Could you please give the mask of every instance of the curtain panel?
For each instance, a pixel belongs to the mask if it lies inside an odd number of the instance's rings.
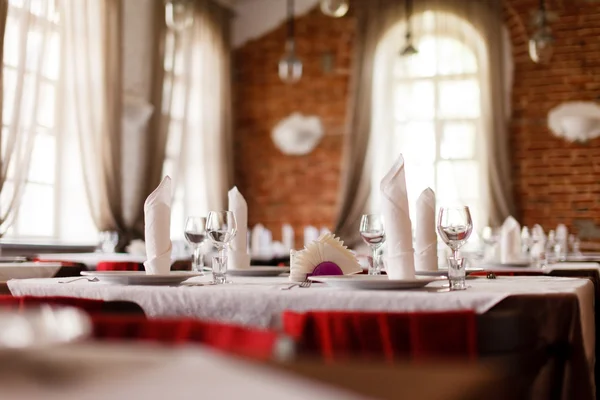
[[[354,1],[356,17],[356,37],[350,96],[347,115],[347,125],[342,169],[343,173],[339,202],[339,210],[335,231],[350,246],[360,242],[358,228],[361,215],[367,211],[370,196],[372,160],[376,157],[376,143],[378,132],[373,131],[373,106],[374,65],[378,46],[381,40],[392,27],[405,20],[405,2],[391,0],[372,0],[368,2]],[[484,196],[487,200],[489,222],[496,225],[514,211],[510,170],[507,123],[509,117],[506,102],[507,76],[503,59],[505,46],[502,22],[502,6],[500,2],[481,0],[414,0],[413,15],[428,11],[446,12],[464,19],[473,25],[485,41],[486,57],[480,61],[486,72],[484,78],[485,83],[482,94],[483,133],[486,137],[485,148],[487,159]]]

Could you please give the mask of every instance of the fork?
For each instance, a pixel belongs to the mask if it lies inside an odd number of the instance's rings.
[[[309,288],[311,286],[312,282],[311,280],[305,279],[304,281],[298,284],[299,283],[295,283],[291,285],[286,287],[282,287],[281,290],[290,290],[295,287],[305,288]]]
[[[59,281],[60,284],[66,284],[77,281],[85,279],[86,280],[89,282],[97,282],[100,280],[96,277],[91,278],[83,277],[79,277],[81,278],[77,278],[66,281]]]

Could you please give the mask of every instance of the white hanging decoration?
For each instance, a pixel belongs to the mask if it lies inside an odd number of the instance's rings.
[[[570,142],[585,142],[600,136],[600,105],[593,102],[566,102],[550,110],[548,117],[548,125],[551,131],[555,136],[563,138]]]
[[[279,122],[274,128],[271,134],[272,139],[276,147],[283,153],[287,155],[304,155],[308,154],[318,145],[324,134],[323,126],[320,119],[316,116],[305,116],[299,113],[293,113],[288,117]]]

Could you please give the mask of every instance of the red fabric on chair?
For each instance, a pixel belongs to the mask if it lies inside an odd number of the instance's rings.
[[[98,315],[93,317],[94,335],[96,339],[105,340],[137,340],[152,341],[171,344],[200,343],[223,351],[257,359],[266,360],[272,358],[278,335],[274,331],[251,329],[239,326],[188,319],[167,320]]]
[[[145,316],[140,306],[132,302],[120,301],[106,301],[93,299],[64,297],[46,297],[26,296],[16,297],[8,295],[0,295],[0,308],[6,308],[20,311],[30,307],[40,306],[45,304],[50,305],[75,307],[80,309],[91,315],[98,314],[125,314]]]
[[[469,276],[477,276],[486,277],[488,273],[493,272],[497,276],[507,276],[511,277],[518,276],[538,276],[543,275],[542,271],[500,271],[495,270],[491,271],[479,271],[470,273]]]
[[[283,315],[284,332],[299,342],[300,352],[313,356],[321,356],[327,361],[336,361],[348,358],[363,358],[382,359],[390,362],[395,360],[404,359],[420,360],[436,358],[463,358],[474,359],[477,355],[477,343],[476,316],[473,311],[413,313],[358,312],[326,311],[300,313],[287,311]]]
[[[96,269],[98,271],[141,271],[142,269],[139,263],[131,262],[98,262]]]

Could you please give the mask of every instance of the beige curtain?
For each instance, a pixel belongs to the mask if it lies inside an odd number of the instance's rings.
[[[357,29],[351,90],[352,95],[348,110],[348,127],[344,151],[342,185],[338,219],[336,231],[348,244],[353,245],[359,241],[358,226],[361,214],[366,211],[370,192],[372,158],[377,156],[374,152],[376,148],[370,138],[378,132],[372,132],[372,115],[374,64],[377,47],[384,35],[395,25],[404,20],[405,3],[392,0],[373,0],[368,2],[356,1]],[[480,61],[487,72],[483,78],[486,84],[482,93],[482,114],[484,118],[484,131],[487,137],[486,149],[488,153],[487,182],[488,213],[490,222],[495,224],[513,211],[507,131],[508,112],[505,101],[506,83],[505,67],[503,63],[504,47],[501,11],[501,3],[484,0],[465,1],[461,0],[414,0],[414,14],[430,10],[451,13],[468,21],[479,31],[485,43],[487,57]]]
[[[144,138],[144,150],[142,174],[139,179],[140,185],[132,197],[133,201],[126,206],[130,207],[130,214],[135,217],[131,224],[131,238],[143,238],[144,232],[144,215],[143,206],[146,198],[160,183],[162,176],[163,161],[165,156],[168,128],[168,105],[163,110],[163,104],[170,104],[170,101],[163,102],[164,94],[169,95],[170,88],[165,89],[165,56],[171,56],[165,53],[165,38],[167,29],[165,23],[165,7],[163,1],[154,1],[153,18],[153,34],[152,41],[154,50],[152,64],[152,78],[151,97],[150,101],[153,108],[153,112],[146,127],[146,134]]]
[[[49,45],[50,24],[42,22],[54,13],[51,0],[34,2],[25,0],[22,5],[9,5],[7,0],[0,0],[0,34],[3,39],[0,54],[1,66],[5,63],[14,67],[2,75],[2,85],[0,111],[9,111],[0,117],[0,121],[9,126],[0,133],[1,152],[0,185],[0,234],[4,234],[16,218],[20,201],[24,190],[29,171],[31,156],[37,132],[36,124],[40,99],[40,90],[44,65],[44,58]],[[32,17],[33,7],[36,13],[43,13],[43,18],[37,19]],[[10,31],[10,38],[3,37]],[[32,46],[29,41],[35,41]]]
[[[179,132],[170,131],[170,143],[174,139],[180,155],[174,168],[173,177],[179,190],[183,190],[184,212],[188,215],[201,215],[212,209],[224,209],[227,205],[227,192],[233,183],[233,168],[231,126],[232,120],[230,23],[232,12],[213,1],[201,0],[194,2],[194,25],[177,35],[175,47],[181,56],[173,67],[182,71],[171,85],[173,92],[166,90],[164,94],[166,101],[170,96],[171,102],[164,101],[163,113],[173,117],[176,113],[182,120]],[[183,107],[175,107],[175,95],[184,98]],[[176,134],[180,135],[177,141]]]
[[[71,78],[66,80],[68,91],[66,96],[68,115],[74,118],[71,123],[79,138],[87,196],[94,221],[99,230],[117,230],[123,233],[128,231],[123,220],[121,159],[122,65],[121,43],[122,29],[122,5],[120,0],[79,0],[62,2],[63,20],[63,44],[66,76]]]

